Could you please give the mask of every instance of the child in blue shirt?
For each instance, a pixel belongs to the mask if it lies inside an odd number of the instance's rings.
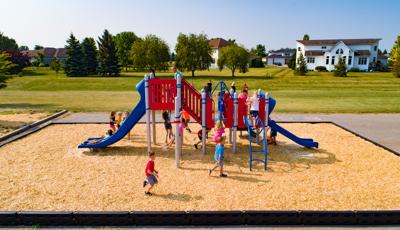
[[[224,159],[224,146],[226,137],[224,136],[220,136],[218,140],[218,142],[216,146],[216,149],[214,157],[216,161],[215,166],[211,169],[209,171],[209,175],[211,175],[212,171],[213,171],[217,168],[220,167],[220,177],[227,177],[227,175],[223,173]]]

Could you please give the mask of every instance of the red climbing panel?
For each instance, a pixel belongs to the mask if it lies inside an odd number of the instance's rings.
[[[231,94],[225,94],[224,97],[224,102],[225,110],[223,114],[224,118],[224,123],[226,128],[231,128],[233,127],[234,119],[234,107],[233,98],[229,95]]]
[[[176,80],[174,79],[150,79],[149,82],[149,106],[151,110],[173,110],[175,109],[174,102],[176,94]]]

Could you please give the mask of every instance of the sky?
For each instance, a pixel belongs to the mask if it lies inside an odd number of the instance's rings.
[[[66,39],[72,31],[77,38],[91,37],[98,38],[106,28],[113,34],[125,31],[133,31],[139,36],[154,34],[166,41],[173,51],[178,33],[205,33],[210,38],[221,37],[226,39],[231,38],[248,48],[254,47],[258,44],[264,44],[268,50],[296,46],[295,40],[302,38],[304,34],[309,34],[311,39],[362,38],[381,38],[380,48],[390,50],[396,38],[400,33],[400,0],[197,0],[111,0],[0,0],[0,32],[15,39],[19,45],[27,45],[32,49],[36,44],[48,47],[64,47]]]

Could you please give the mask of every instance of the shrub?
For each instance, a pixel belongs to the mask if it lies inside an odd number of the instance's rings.
[[[327,72],[327,68],[324,66],[317,66],[315,69],[316,71],[321,72]]]
[[[356,67],[352,67],[348,72],[360,72],[360,69]]]

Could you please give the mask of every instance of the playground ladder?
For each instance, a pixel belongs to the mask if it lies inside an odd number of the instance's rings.
[[[256,119],[256,127],[260,127],[260,131],[254,130],[253,129],[252,125],[246,115],[243,118],[248,130],[248,137],[250,145],[250,170],[251,172],[252,168],[253,161],[257,161],[263,163],[264,163],[264,169],[266,172],[267,168],[267,137],[266,133],[267,131],[265,126],[263,122],[260,118],[259,115]],[[253,153],[263,153],[263,159],[253,157]],[[262,149],[255,148],[257,147],[253,145],[255,144],[259,144],[262,143]],[[252,141],[255,137],[256,142]],[[262,139],[260,141],[260,139],[261,134],[262,135]],[[254,134],[256,135],[253,137],[253,133]]]

